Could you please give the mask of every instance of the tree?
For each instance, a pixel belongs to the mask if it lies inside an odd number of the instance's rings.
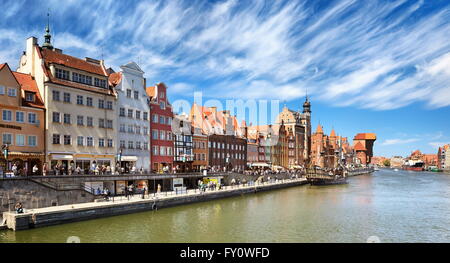
[[[383,161],[383,165],[386,167],[390,167],[391,163],[390,165],[390,161],[391,160],[387,159]]]

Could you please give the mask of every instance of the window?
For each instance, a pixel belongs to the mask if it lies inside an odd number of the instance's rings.
[[[157,114],[153,114],[152,117],[152,122],[154,123],[158,123],[158,115]]]
[[[103,119],[99,119],[99,128],[105,128],[105,120]]]
[[[156,156],[159,154],[159,147],[157,146],[153,146],[152,149],[152,153],[155,157]]]
[[[8,96],[12,97],[16,97],[17,95],[17,90],[14,88],[8,88]]]
[[[34,94],[30,92],[26,92],[25,95],[25,97],[26,101],[30,102],[34,102],[35,100],[35,96]]]
[[[37,114],[35,113],[28,113],[28,122],[31,124],[37,124]]]
[[[144,150],[148,150],[149,148],[149,146],[148,142],[144,142],[143,146],[144,144],[143,148]]]
[[[5,87],[1,85],[0,86],[0,95],[4,95],[5,93]]]
[[[136,115],[136,119],[140,119],[140,116],[141,112],[137,110],[136,109],[135,117]]]
[[[164,98],[165,95],[164,92],[161,92],[160,94],[160,98]]]
[[[141,149],[141,143],[142,142],[138,141],[136,143],[136,149]]]
[[[18,122],[23,123],[24,121],[24,112],[18,112],[17,110],[16,115],[16,122]]]
[[[161,124],[165,124],[165,117],[164,116],[160,116],[159,119],[159,123]]]
[[[93,127],[93,117],[87,117],[87,126],[89,127]]]
[[[128,141],[128,149],[134,149],[134,142],[132,141]]]
[[[166,123],[167,125],[171,125],[171,121],[172,122],[170,117],[166,117]]]
[[[166,154],[166,147],[162,146],[160,148],[160,154],[161,156],[165,156]]]
[[[104,100],[99,99],[98,102],[98,106],[100,109],[104,109],[105,107]]]
[[[107,109],[112,110],[113,108],[113,102],[111,101],[107,101]]]
[[[171,141],[173,137],[172,136],[172,132],[169,132],[168,130],[167,135],[167,140]]]
[[[129,118],[133,118],[133,110],[132,109],[128,109],[128,116]]]
[[[60,123],[60,113],[58,112],[53,112],[52,117],[53,122],[58,123]]]
[[[161,109],[165,109],[166,108],[165,103],[163,100],[161,103],[160,101],[160,107]]]
[[[99,147],[105,147],[105,140],[101,138],[100,140],[99,138]]]
[[[144,112],[143,115],[143,120],[147,121],[148,119],[148,112]]]
[[[119,131],[122,132],[126,132],[125,124],[120,124],[120,126]]]
[[[70,93],[64,93],[64,102],[69,103],[71,102],[71,97]]]
[[[158,130],[152,130],[152,139],[157,140],[158,140]]]
[[[106,128],[111,129],[113,128],[113,121],[111,120],[107,120],[106,124]]]
[[[137,134],[141,134],[141,127],[140,126],[136,126],[135,132],[136,131],[135,133]]]
[[[83,105],[83,96],[79,95],[77,95],[77,104],[79,105]]]
[[[86,144],[88,146],[93,146],[94,144],[94,142],[93,137],[87,137]]]
[[[90,107],[94,106],[93,105],[93,98],[89,97],[87,97],[86,105]]]
[[[82,126],[84,125],[84,116],[77,116],[77,125]]]
[[[52,93],[52,97],[54,101],[60,101],[60,92],[58,91],[53,90]]]
[[[107,147],[111,147],[109,148],[113,147],[113,140],[112,139],[108,139],[107,142]]]
[[[172,156],[172,148],[171,147],[167,147],[167,154],[168,156]]]
[[[125,108],[120,108],[119,112],[119,116],[121,117],[125,117]]]
[[[106,88],[106,80],[95,78],[94,79],[94,86],[100,87],[102,88]]]
[[[165,140],[165,131],[161,130],[160,133],[160,140]]]
[[[3,121],[12,121],[12,111],[8,110],[3,110],[2,117]]]
[[[77,145],[79,146],[83,146],[84,144],[84,137],[82,136],[78,136],[77,139]]]
[[[130,90],[132,89],[127,89],[126,93],[127,91],[127,97],[130,98],[131,98],[132,91]]]
[[[134,133],[134,126],[132,125],[128,125],[128,133]]]
[[[69,114],[64,114],[64,124],[71,124],[71,115]]]
[[[143,135],[148,135],[148,127],[143,127]]]
[[[64,135],[64,145],[71,145],[71,135]]]
[[[37,146],[37,136],[28,136],[28,146],[33,146],[31,147]]]
[[[58,68],[56,68],[56,78],[67,80],[69,80],[69,71],[60,69]]]
[[[13,140],[12,138],[12,134],[8,133],[4,133],[3,136],[2,140],[3,144],[7,144],[11,145]]]
[[[123,149],[125,148],[125,140],[121,140],[120,143],[120,148]]]
[[[138,91],[134,91],[134,99],[139,99],[139,92]]]
[[[58,134],[53,134],[52,141],[53,144],[60,144],[60,135]]]

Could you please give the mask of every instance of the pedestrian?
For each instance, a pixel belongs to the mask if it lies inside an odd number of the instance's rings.
[[[16,163],[14,163],[12,169],[12,173],[13,171],[14,176],[16,176],[18,171],[18,168]]]
[[[142,199],[146,198],[145,197],[146,189],[145,185],[142,190]]]
[[[20,202],[16,204],[15,207],[16,213],[19,214],[24,213],[24,212],[23,208],[22,203],[21,204]]]
[[[34,175],[36,175],[39,169],[37,165],[38,164],[35,164],[32,169],[33,176]]]
[[[78,165],[76,169],[76,174],[79,175],[81,174],[81,169],[79,165]]]

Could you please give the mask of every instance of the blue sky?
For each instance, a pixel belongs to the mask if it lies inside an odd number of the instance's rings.
[[[47,9],[51,8],[51,26],[55,46],[74,56],[83,57],[104,58],[107,65],[117,70],[119,66],[132,60],[138,62],[146,73],[148,83],[166,82],[171,100],[184,99],[192,101],[193,91],[203,91],[205,98],[228,99],[260,99],[277,100],[293,109],[298,109],[303,102],[306,90],[311,97],[314,129],[320,121],[328,133],[333,126],[339,134],[351,137],[360,132],[375,132],[378,136],[375,148],[375,155],[405,155],[416,149],[429,153],[437,153],[437,145],[450,142],[450,0],[419,1],[232,1],[125,1],[99,0],[39,1],[1,0],[0,5],[3,17],[0,21],[0,60],[16,67],[27,37],[37,36],[41,44],[45,26]]]

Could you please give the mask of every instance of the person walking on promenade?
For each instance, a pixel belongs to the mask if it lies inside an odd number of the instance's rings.
[[[133,165],[131,170],[132,174],[136,174],[136,169],[135,165]]]
[[[132,184],[128,186],[129,190],[129,196],[130,194],[132,198],[134,195],[134,188],[133,184]]]
[[[145,199],[146,187],[144,186],[142,190],[142,199]]]
[[[47,163],[44,163],[43,166],[43,176],[46,176],[47,174],[48,167]]]
[[[13,171],[14,176],[17,176],[18,168],[16,163],[14,163],[12,169],[12,173]]]
[[[37,175],[37,173],[39,169],[37,165],[38,164],[35,164],[32,169],[32,173],[33,175]]]
[[[158,196],[161,192],[161,185],[159,184],[158,183],[157,190]]]

